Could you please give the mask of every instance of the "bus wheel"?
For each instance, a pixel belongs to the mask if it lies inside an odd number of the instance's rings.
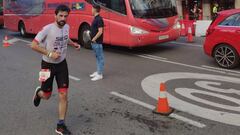
[[[91,38],[89,36],[90,30],[90,26],[88,25],[83,25],[79,33],[78,40],[81,45],[83,45],[83,47],[87,49],[91,49]]]
[[[28,36],[27,35],[27,34],[24,23],[22,22],[20,22],[19,27],[20,35],[24,37]]]

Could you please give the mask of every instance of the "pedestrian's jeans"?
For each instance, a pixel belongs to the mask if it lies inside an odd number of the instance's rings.
[[[98,74],[102,75],[103,74],[104,66],[104,58],[103,49],[103,45],[102,44],[92,43],[92,48],[96,56],[97,66],[97,70]]]

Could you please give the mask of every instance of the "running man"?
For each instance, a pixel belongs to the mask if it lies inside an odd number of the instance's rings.
[[[103,47],[102,42],[103,44],[103,33],[104,23],[102,17],[99,15],[100,11],[101,10],[99,5],[93,5],[92,12],[93,16],[95,17],[92,23],[91,28],[91,34],[92,44],[92,48],[94,51],[96,57],[97,63],[97,71],[90,75],[92,81],[95,81],[103,79],[104,61]]]
[[[41,99],[48,100],[52,93],[53,85],[53,81],[55,77],[58,87],[59,97],[59,120],[57,124],[56,133],[63,135],[69,135],[72,133],[68,129],[65,124],[65,117],[67,112],[68,102],[68,95],[69,81],[68,66],[66,60],[67,49],[68,45],[72,45],[74,47],[78,50],[80,50],[80,45],[72,41],[69,37],[69,26],[66,22],[71,9],[64,5],[59,5],[55,11],[55,22],[45,26],[37,35],[33,41],[31,47],[33,50],[43,55],[41,65],[41,70],[40,74],[41,74],[39,79],[42,78],[42,83],[41,87],[37,87],[34,94],[33,101],[34,105],[37,107],[39,106]]]

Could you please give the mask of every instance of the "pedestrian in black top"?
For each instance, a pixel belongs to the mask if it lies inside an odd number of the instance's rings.
[[[93,5],[92,12],[94,19],[92,23],[91,28],[92,49],[93,49],[96,56],[97,64],[97,71],[90,75],[92,81],[95,81],[103,79],[104,62],[103,45],[102,46],[103,40],[103,36],[104,22],[102,18],[99,14],[101,9],[99,5]]]

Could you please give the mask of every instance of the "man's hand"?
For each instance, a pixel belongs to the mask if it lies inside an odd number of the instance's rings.
[[[93,40],[90,42],[95,43],[96,43],[96,40]]]
[[[75,49],[79,51],[81,48],[81,47],[78,43],[74,43],[74,45]]]
[[[49,57],[56,60],[57,59],[60,57],[60,53],[58,52],[51,52],[49,55]]]

